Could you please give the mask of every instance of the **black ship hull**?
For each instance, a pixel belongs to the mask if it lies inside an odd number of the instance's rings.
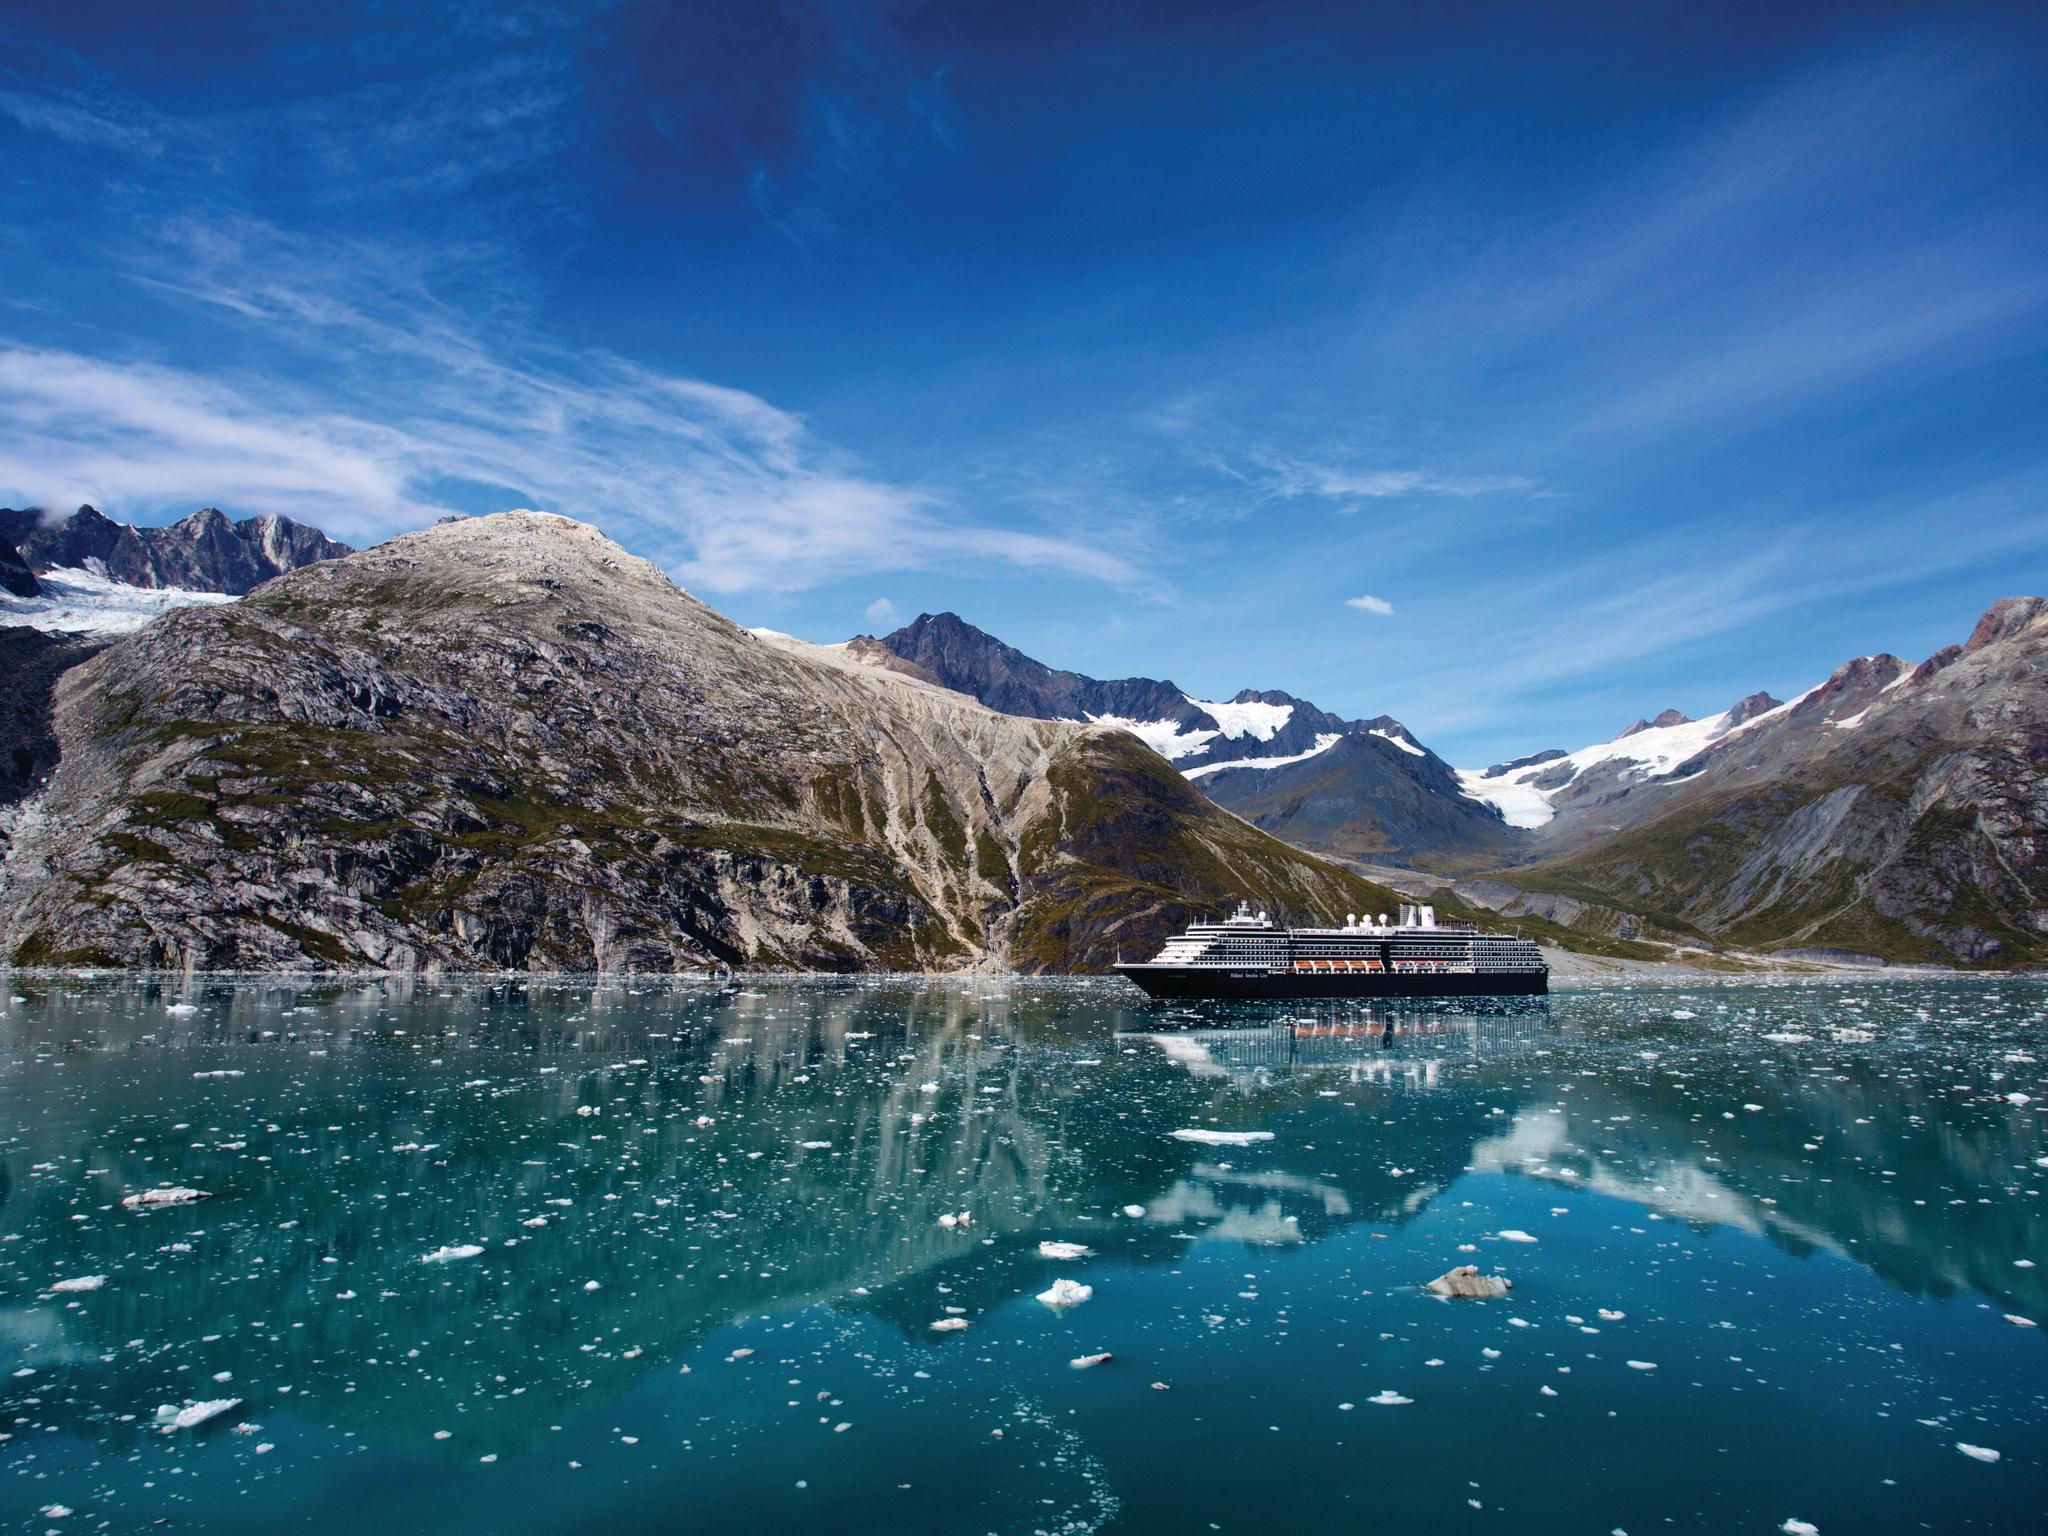
[[[1197,1000],[1270,1000],[1340,998],[1415,998],[1547,995],[1548,970],[1481,972],[1357,972],[1235,971],[1218,967],[1123,964],[1114,969],[1156,999]]]

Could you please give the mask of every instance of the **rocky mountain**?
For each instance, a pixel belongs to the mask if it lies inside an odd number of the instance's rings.
[[[1270,768],[1234,767],[1201,776],[1199,785],[1213,800],[1290,843],[1338,858],[1367,863],[1429,866],[1450,853],[1459,867],[1496,863],[1514,857],[1522,840],[1493,807],[1464,795],[1455,771],[1435,756],[1378,733],[1347,733],[1330,748],[1305,759]]]
[[[0,509],[0,587],[21,601],[0,609],[0,624],[22,624],[49,629],[117,631],[136,627],[179,603],[240,596],[279,574],[350,553],[350,547],[291,519],[267,515],[232,521],[217,509],[205,507],[166,527],[139,527],[117,522],[87,505],[55,520],[36,510]]]
[[[1967,640],[1914,665],[1889,654],[1857,658],[1788,704],[1758,694],[1707,720],[1656,720],[1609,743],[1500,774],[1461,775],[1468,792],[1483,794],[1529,830],[1528,866],[1502,870],[1494,879],[1515,894],[1490,904],[1571,921],[1558,903],[1604,922],[1617,910],[1660,926],[1750,947],[1835,949],[1897,960],[2003,965],[2048,961],[2048,602],[2012,597],[1988,610]]]
[[[0,591],[18,597],[32,598],[39,595],[41,589],[33,569],[13,544],[0,540]]]
[[[1391,716],[1347,720],[1284,691],[1244,689],[1228,700],[1196,700],[1167,679],[1131,678],[1107,681],[1048,667],[952,614],[924,615],[887,637],[858,636],[843,649],[857,661],[911,675],[972,696],[991,708],[1028,718],[1072,720],[1120,727],[1142,740],[1217,803],[1300,847],[1339,858],[1367,857],[1386,863],[1430,862],[1449,851],[1468,861],[1498,859],[1510,841],[1495,810],[1462,794],[1453,771]]]
[[[847,645],[856,658],[900,670],[976,698],[993,710],[1029,718],[1069,720],[1118,725],[1138,736],[1185,773],[1235,762],[1300,757],[1327,747],[1342,735],[1375,729],[1412,742],[1406,727],[1390,717],[1348,721],[1285,692],[1244,689],[1227,701],[1195,700],[1170,680],[1133,678],[1106,681],[1046,666],[951,613],[925,614],[886,637],[860,636]]]
[[[995,713],[960,694],[835,651],[760,638],[734,626],[586,526],[541,513],[461,520],[285,574],[232,605],[177,609],[62,675],[48,720],[60,756],[46,787],[16,805],[0,885],[0,952],[18,964],[667,970],[725,961],[841,969],[930,966],[1092,969],[1244,894],[1293,919],[1389,907],[1391,894],[1223,813],[1124,731]]]
[[[115,522],[88,505],[54,521],[34,512],[0,509],[0,538],[14,545],[33,570],[88,569],[127,585],[243,595],[262,582],[289,570],[351,553],[350,547],[283,516],[265,515],[232,521],[216,508],[206,507],[164,527],[141,527]]]

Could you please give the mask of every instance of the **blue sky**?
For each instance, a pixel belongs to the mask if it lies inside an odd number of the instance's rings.
[[[1347,714],[1393,713],[1457,762],[1598,739],[1669,704],[1699,715],[1763,686],[1785,695],[1859,652],[1925,655],[2003,594],[2048,590],[2048,22],[2040,6],[694,5],[14,4],[0,15],[0,503],[76,504],[157,522],[204,504],[297,515],[361,543],[458,511],[541,505],[593,521],[737,619],[827,640],[949,607],[1056,666],[1171,677],[1197,696],[1282,686]]]

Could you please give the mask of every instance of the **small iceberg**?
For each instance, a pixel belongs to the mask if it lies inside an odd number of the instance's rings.
[[[160,1405],[156,1413],[156,1422],[161,1431],[165,1434],[196,1427],[238,1407],[242,1401],[239,1397],[215,1400],[189,1401],[182,1407]]]
[[[958,1317],[945,1317],[932,1322],[929,1326],[931,1331],[948,1332],[964,1330],[969,1327],[969,1322],[966,1318]]]
[[[1519,1243],[1536,1243],[1539,1239],[1525,1231],[1518,1229],[1502,1229],[1496,1235],[1503,1241]]]
[[[1506,1296],[1512,1288],[1512,1281],[1505,1276],[1481,1275],[1474,1265],[1460,1265],[1427,1283],[1424,1288],[1436,1296],[1447,1298],[1496,1299]]]
[[[1366,1400],[1368,1403],[1379,1406],[1411,1406],[1414,1400],[1389,1389],[1385,1390]]]
[[[1083,1259],[1092,1256],[1093,1249],[1081,1244],[1067,1241],[1045,1240],[1037,1244],[1037,1252],[1043,1258],[1060,1261],[1070,1261]]]
[[[1055,1280],[1047,1290],[1038,1294],[1035,1299],[1050,1308],[1060,1310],[1079,1305],[1091,1299],[1093,1292],[1091,1286],[1063,1277]]]
[[[483,1253],[484,1248],[476,1243],[444,1246],[422,1256],[421,1263],[444,1263],[473,1258]]]
[[[1274,1133],[1263,1131],[1221,1131],[1195,1128],[1174,1130],[1170,1134],[1173,1139],[1187,1142],[1220,1146],[1244,1146],[1274,1140]]]
[[[1972,1459],[1985,1463],[1995,1463],[2001,1459],[2001,1453],[1994,1449],[1956,1441],[1955,1447],[1959,1452]]]
[[[52,1284],[48,1289],[54,1293],[79,1293],[97,1291],[106,1284],[107,1277],[103,1275],[88,1275],[60,1280]]]
[[[1069,1363],[1072,1369],[1087,1369],[1102,1365],[1112,1360],[1114,1356],[1107,1351],[1073,1358]]]
[[[192,1188],[179,1186],[167,1186],[149,1189],[124,1197],[122,1203],[124,1207],[133,1210],[149,1210],[187,1205],[209,1197],[207,1192]]]

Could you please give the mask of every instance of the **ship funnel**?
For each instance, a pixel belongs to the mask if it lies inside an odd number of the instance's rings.
[[[1425,904],[1418,908],[1418,918],[1420,926],[1427,928],[1432,928],[1436,926],[1436,918],[1434,906]]]

